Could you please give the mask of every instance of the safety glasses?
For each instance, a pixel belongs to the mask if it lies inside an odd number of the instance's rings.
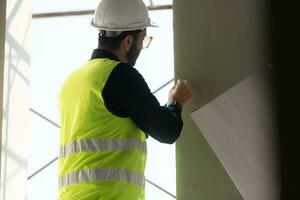
[[[144,49],[148,48],[153,38],[152,36],[146,35],[145,36],[143,42],[143,49]]]

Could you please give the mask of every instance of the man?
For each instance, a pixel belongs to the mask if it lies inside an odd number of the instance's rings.
[[[96,9],[92,25],[99,29],[99,37],[98,48],[94,50],[91,59],[87,63],[76,70],[68,77],[63,86],[60,95],[61,128],[59,166],[59,200],[144,200],[144,173],[146,161],[146,139],[149,135],[160,142],[171,144],[175,142],[179,136],[182,128],[181,109],[191,98],[192,94],[191,88],[186,80],[179,80],[169,93],[168,105],[160,106],[157,100],[151,93],[145,81],[139,72],[133,67],[143,47],[148,46],[151,38],[146,35],[146,27],[152,26],[149,18],[147,9],[142,0],[102,0]]]

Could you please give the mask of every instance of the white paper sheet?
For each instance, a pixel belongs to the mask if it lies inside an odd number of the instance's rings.
[[[244,199],[249,200],[274,200],[279,199],[279,190],[277,177],[276,148],[276,133],[273,124],[274,120],[272,112],[271,103],[269,95],[269,91],[264,82],[265,78],[264,73],[257,73],[250,76],[206,105],[190,114],[194,121],[212,148]]]

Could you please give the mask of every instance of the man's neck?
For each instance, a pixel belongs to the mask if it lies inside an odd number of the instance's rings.
[[[127,63],[127,59],[122,51],[123,50],[118,49],[114,50],[105,48],[100,48],[108,51],[109,51],[116,55],[122,62]]]

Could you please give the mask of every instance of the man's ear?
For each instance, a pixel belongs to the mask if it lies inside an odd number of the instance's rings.
[[[126,50],[128,51],[131,47],[133,42],[133,38],[132,35],[130,35],[126,36],[123,40],[123,42],[122,42],[125,49]]]

